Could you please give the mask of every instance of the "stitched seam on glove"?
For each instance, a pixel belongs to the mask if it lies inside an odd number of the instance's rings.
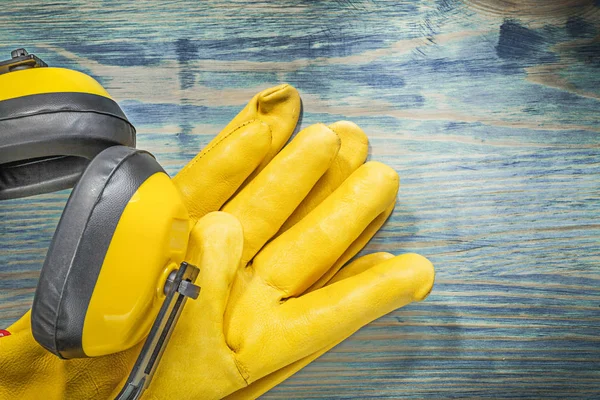
[[[235,353],[232,349],[232,354],[231,354],[235,365],[240,375],[246,384],[246,385],[250,385],[249,380],[250,378],[248,370],[237,358]]]
[[[179,172],[177,175],[181,177],[187,174],[192,167],[201,159],[233,134],[245,126],[246,126],[257,121],[259,121],[269,126],[270,131],[270,126],[263,121],[259,119],[254,119],[248,121],[237,127],[228,133],[210,147],[206,149],[202,154],[196,157],[181,170]]]

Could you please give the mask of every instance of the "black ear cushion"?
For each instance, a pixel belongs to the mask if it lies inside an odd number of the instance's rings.
[[[0,200],[34,195],[68,188],[73,186],[91,159],[108,147],[116,145],[135,146],[135,130],[117,103],[110,98],[88,93],[46,93],[27,96],[0,101]]]
[[[26,160],[18,162],[4,164],[0,164],[0,200],[14,198],[24,197],[61,190],[73,187],[90,161],[86,158],[74,156],[51,156]]]
[[[146,179],[155,173],[164,171],[150,153],[123,146],[114,146],[103,151],[89,164],[70,196],[51,243],[43,266],[33,302],[31,321],[33,335],[37,342],[53,353],[63,358],[86,357],[82,345],[83,322],[104,259],[120,217],[129,200]]]

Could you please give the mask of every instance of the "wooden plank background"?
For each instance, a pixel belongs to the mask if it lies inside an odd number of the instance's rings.
[[[183,166],[258,90],[286,81],[298,87],[304,101],[303,125],[349,118],[367,130],[371,143],[370,158],[386,162],[401,174],[402,186],[395,212],[365,251],[418,252],[430,258],[438,268],[435,289],[427,301],[397,311],[367,326],[341,345],[265,396],[272,399],[315,398],[491,397],[496,398],[600,398],[600,124],[600,2],[596,0],[547,0],[327,1],[294,0],[277,2],[219,1],[4,1],[0,9],[0,53],[7,58],[11,49],[23,46],[52,65],[81,70],[97,78],[117,99],[138,129],[139,147],[152,151],[171,174]],[[30,307],[41,264],[69,191],[0,203],[0,328],[9,325]]]

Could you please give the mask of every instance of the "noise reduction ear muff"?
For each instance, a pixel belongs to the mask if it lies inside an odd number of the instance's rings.
[[[135,146],[135,129],[118,105],[98,82],[86,74],[68,69],[47,67],[46,63],[23,49],[12,51],[12,59],[0,63],[0,130],[2,137],[0,144],[0,200],[34,195],[69,188],[73,186],[91,159],[106,148],[115,145]]]
[[[200,289],[193,284],[199,269],[184,262],[191,227],[189,217],[178,190],[156,160],[147,152],[123,146],[114,146],[105,150],[92,160],[69,197],[50,246],[35,294],[31,315],[32,333],[37,342],[53,353],[63,358],[94,357],[123,351],[147,338],[124,393],[120,398],[126,399],[141,392],[147,385],[183,306],[186,297],[197,298]]]
[[[147,152],[123,146],[114,146],[103,151],[91,162],[72,192],[57,227],[42,269],[32,308],[32,331],[35,339],[47,349],[62,358],[73,358],[105,355],[125,350],[140,342],[148,333],[164,297],[163,290],[169,273],[178,267],[185,255],[190,228],[188,214],[173,183],[154,158]]]
[[[35,340],[49,351],[62,358],[96,357],[123,351],[145,340],[142,349],[118,400],[138,399],[150,381],[187,298],[197,298],[200,288],[193,284],[200,270],[184,261],[191,229],[189,216],[175,185],[150,153],[122,145],[135,145],[135,130],[118,106],[95,80],[79,72],[57,68],[48,68],[44,62],[21,49],[12,53],[13,59],[0,64],[0,199],[15,198],[67,188],[75,184],[59,222],[46,257],[35,294],[31,315],[31,328]]]

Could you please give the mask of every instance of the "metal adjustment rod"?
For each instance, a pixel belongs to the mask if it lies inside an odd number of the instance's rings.
[[[49,66],[45,62],[33,54],[29,54],[24,48],[21,48],[11,51],[11,59],[4,61],[0,61],[0,74],[22,70],[32,68],[45,67]]]
[[[185,303],[187,298],[197,299],[201,288],[193,283],[199,273],[199,268],[183,262],[178,270],[171,272],[166,282],[164,290],[166,297],[148,335],[143,347],[125,384],[116,399],[121,400],[136,400],[140,398],[144,390],[148,387],[154,373]]]

